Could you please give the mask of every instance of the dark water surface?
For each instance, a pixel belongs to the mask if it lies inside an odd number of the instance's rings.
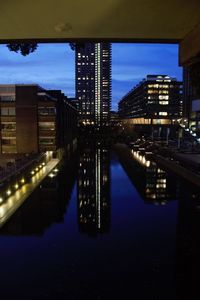
[[[133,154],[134,165],[127,169],[123,162],[120,163],[115,153],[108,148],[97,143],[93,145],[85,143],[77,155],[73,155],[55,178],[47,178],[10,220],[0,231],[0,282],[2,299],[155,299],[190,299],[191,293],[198,288],[198,278],[194,273],[199,271],[199,245],[200,217],[199,194],[194,188],[190,188],[162,170],[155,164]]]

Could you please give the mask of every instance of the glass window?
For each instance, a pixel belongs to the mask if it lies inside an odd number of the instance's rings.
[[[8,96],[0,96],[0,101],[5,102],[11,102],[15,101],[15,96],[14,95],[10,96],[12,95]]]
[[[38,110],[38,114],[41,115],[55,115],[56,113],[56,108],[54,107],[39,107]]]
[[[10,146],[15,145],[16,145],[16,138],[8,138],[4,137],[6,138],[2,138],[2,145],[12,145]]]
[[[42,138],[39,138],[39,144],[44,145],[51,145],[55,144],[55,139],[46,137]]]
[[[162,105],[168,105],[169,103],[169,101],[159,101],[159,104]]]
[[[53,122],[39,122],[39,129],[42,130],[55,130],[55,123]]]
[[[169,96],[167,95],[159,95],[159,99],[164,100],[168,100],[169,98]]]
[[[157,94],[158,92],[158,90],[148,90],[148,94]]]
[[[167,116],[169,114],[166,112],[159,112],[159,115],[162,116]]]
[[[4,116],[8,116],[8,115],[12,116],[16,115],[16,111],[14,107],[2,107],[1,110],[1,115]]]
[[[15,131],[16,129],[16,123],[14,122],[2,122],[1,125],[1,130],[4,131]]]

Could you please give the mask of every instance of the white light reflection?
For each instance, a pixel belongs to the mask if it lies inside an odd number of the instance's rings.
[[[26,182],[24,177],[21,177],[20,180],[13,185],[13,190],[10,188],[7,189],[6,192],[7,197],[4,200],[4,197],[0,196],[0,228],[10,217],[22,204],[26,199],[33,191],[44,178],[48,173],[51,170],[56,166],[57,162],[57,161],[50,163],[50,166],[46,166],[42,164],[41,163],[42,168],[38,167],[38,171],[32,176],[31,181],[27,182]]]
[[[151,163],[148,159],[147,161],[145,157],[146,156],[140,155],[138,151],[132,151],[134,158],[142,165],[147,167],[148,168],[150,167]]]

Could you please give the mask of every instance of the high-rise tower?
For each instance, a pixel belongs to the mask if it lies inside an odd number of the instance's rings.
[[[76,97],[79,103],[79,116],[80,124],[85,125],[90,125],[99,127],[102,126],[107,126],[109,121],[110,104],[111,92],[111,45],[108,43],[86,43],[81,46],[76,48]]]

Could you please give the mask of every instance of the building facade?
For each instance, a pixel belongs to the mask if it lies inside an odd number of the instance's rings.
[[[184,86],[183,93],[183,112],[184,122],[187,127],[199,136],[200,136],[200,97],[197,92],[191,81],[189,70],[189,68],[185,67],[183,69],[183,88]]]
[[[111,45],[108,43],[86,43],[81,46],[76,48],[76,99],[78,99],[79,105],[79,115],[80,125],[91,126],[107,126],[109,121],[109,117],[111,97]]]
[[[0,85],[0,153],[34,153],[48,151],[56,151],[64,146],[69,132],[75,130],[77,119],[77,110],[69,103],[67,99],[61,91],[48,91],[37,85],[22,85]]]
[[[119,103],[118,109],[119,111],[119,116],[124,119],[132,119],[133,124],[152,124],[159,125],[166,124],[171,124],[182,118],[182,108],[183,104],[182,95],[182,82],[178,81],[174,78],[164,75],[147,75],[146,79],[142,81],[135,87],[124,96]]]

